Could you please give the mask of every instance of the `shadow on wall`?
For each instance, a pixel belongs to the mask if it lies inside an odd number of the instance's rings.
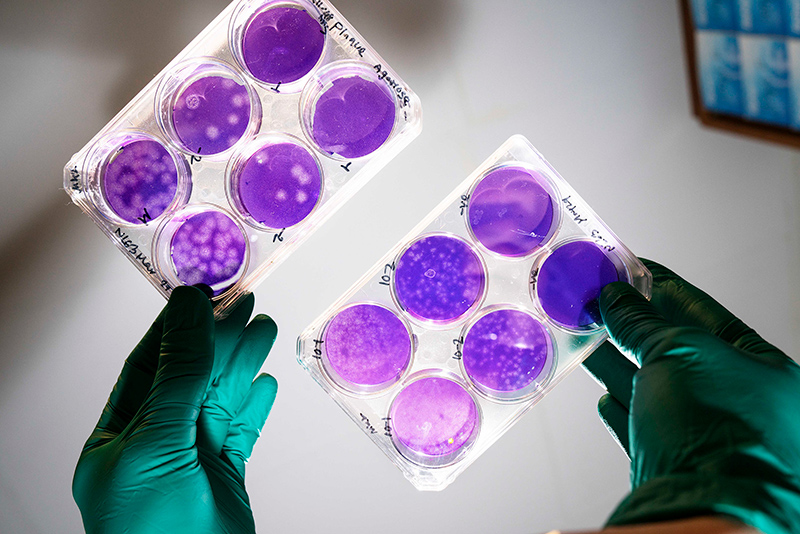
[[[147,83],[229,3],[224,0],[139,0],[135,2],[108,2],[104,0],[79,0],[68,2],[53,0],[4,0],[0,5],[0,46],[25,46],[42,50],[66,48],[89,54],[115,55],[124,58],[128,68],[106,103],[109,116],[116,114]],[[437,71],[447,60],[454,44],[460,9],[456,0],[407,0],[403,1],[333,0],[333,4],[381,55],[406,78],[414,78],[412,73]]]

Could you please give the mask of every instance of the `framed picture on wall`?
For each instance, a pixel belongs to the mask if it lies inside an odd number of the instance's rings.
[[[679,0],[682,19],[693,110],[702,123],[709,126],[793,146],[800,147],[800,0]]]

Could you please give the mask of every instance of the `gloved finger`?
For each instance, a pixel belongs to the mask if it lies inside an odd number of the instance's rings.
[[[599,399],[598,404],[598,412],[602,421],[611,435],[620,446],[630,460],[629,443],[629,410],[608,393]]]
[[[214,365],[211,376],[213,381],[217,378],[227,364],[237,345],[253,311],[255,298],[252,293],[242,299],[226,318],[218,321],[215,326],[215,350]]]
[[[668,320],[677,326],[689,326],[702,328],[730,344],[745,351],[762,354],[776,352],[782,355],[781,351],[761,338],[756,332],[706,293],[682,278],[669,269],[651,260],[641,258],[644,264],[653,275],[653,293],[651,301],[657,310]]]
[[[213,362],[214,340],[214,319],[210,302],[199,289],[183,286],[174,289],[165,310],[158,366],[151,390],[134,420],[135,425],[143,424],[157,428],[162,427],[176,446],[194,445],[194,425],[204,398]]]
[[[585,370],[607,390],[609,394],[627,409],[629,409],[632,396],[632,390],[633,378],[639,368],[616,349],[608,340],[599,346],[581,363]]]
[[[625,351],[629,351],[643,367],[646,363],[646,360],[653,355],[652,349],[663,337],[673,325],[664,318],[647,299],[632,286],[623,282],[614,282],[604,287],[601,293],[600,302],[600,309],[603,320],[608,331],[615,344]]]
[[[261,374],[253,382],[238,411],[231,424],[223,446],[223,450],[237,466],[240,471],[244,469],[244,464],[249,458],[262,429],[271,410],[277,393],[278,384],[275,378],[268,374]]]
[[[95,429],[86,445],[90,445],[98,439],[114,437],[125,429],[138,411],[151,388],[157,367],[162,335],[164,315],[166,311],[166,305],[159,314],[151,326],[126,360],[122,370],[110,395]]]
[[[198,445],[206,448],[215,453],[220,453],[231,422],[249,389],[255,376],[269,354],[277,334],[277,325],[270,317],[260,314],[246,327],[232,355],[208,392],[198,420]]]

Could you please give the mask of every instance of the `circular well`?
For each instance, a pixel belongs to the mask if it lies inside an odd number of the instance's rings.
[[[175,200],[179,184],[179,173],[173,157],[168,149],[157,140],[144,136],[131,136],[112,149],[101,175],[100,186],[104,200],[115,215],[130,224],[144,224],[162,215]]]
[[[397,261],[393,284],[395,298],[402,309],[415,319],[430,324],[447,324],[460,320],[477,307],[484,296],[486,285],[485,267],[476,251],[462,239],[448,234],[430,234],[418,238],[402,252]]]
[[[514,257],[525,256],[533,252],[547,242],[553,234],[557,225],[557,212],[554,208],[554,197],[548,189],[552,187],[537,173],[519,166],[507,166],[494,169],[485,174],[477,183],[470,195],[467,217],[467,223],[475,239],[488,250],[504,256]]]
[[[319,72],[315,83],[308,83],[301,105],[303,112],[303,126],[306,133],[324,153],[340,159],[351,159],[363,157],[377,150],[388,140],[393,130],[397,114],[395,98],[386,85],[368,65],[358,62],[344,61],[332,64],[325,72]]]
[[[462,364],[466,375],[479,391],[496,400],[515,400],[523,398],[540,389],[547,380],[553,367],[554,349],[550,335],[543,323],[526,311],[514,308],[498,307],[485,313],[467,329],[462,349]]]
[[[543,310],[553,321],[566,328],[581,331],[593,330],[603,325],[599,307],[599,299],[602,289],[609,283],[627,279],[623,269],[619,269],[608,253],[592,241],[576,240],[559,245],[547,256],[539,267],[536,277],[535,294]]]
[[[166,223],[159,232],[156,242],[158,262],[169,267],[168,277],[177,285],[191,285],[202,283],[211,287],[215,296],[224,293],[238,281],[244,273],[248,259],[249,251],[246,236],[241,227],[226,213],[218,208],[208,205],[195,205],[180,212]]]
[[[289,136],[269,134],[257,138],[248,145],[241,155],[234,159],[229,185],[229,194],[233,204],[246,218],[257,226],[273,229],[281,229],[291,227],[306,219],[320,202],[323,188],[323,175],[318,162],[311,151],[299,141]]]
[[[345,308],[336,314],[326,326],[323,340],[324,344],[322,363],[327,373],[337,384],[351,392],[360,393],[369,393],[382,390],[399,381],[409,365],[412,352],[412,339],[409,330],[403,321],[387,308],[376,304],[360,303]]]
[[[178,148],[200,157],[215,157],[231,148],[256,130],[260,122],[260,103],[254,92],[241,75],[226,64],[207,58],[198,58],[181,63],[163,80],[159,89],[157,103],[160,124]]]
[[[401,454],[414,463],[428,467],[442,467],[452,464],[465,454],[476,440],[480,430],[481,414],[477,402],[463,386],[454,380],[441,376],[425,376],[414,381],[403,388],[394,399],[390,408],[390,419],[393,443]]]
[[[259,8],[248,18],[236,48],[241,56],[240,61],[255,79],[268,84],[290,84],[299,80],[311,72],[319,62],[324,50],[326,35],[316,15],[298,3],[282,1],[280,2],[269,2]]]

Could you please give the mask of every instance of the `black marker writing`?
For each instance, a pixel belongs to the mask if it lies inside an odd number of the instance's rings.
[[[72,190],[80,192],[81,191],[80,178],[80,174],[76,166],[75,166],[69,170],[70,175],[70,187]]]
[[[587,219],[580,216],[580,215],[577,211],[577,205],[573,203],[570,199],[571,199],[571,195],[562,199],[562,203],[564,203],[568,212],[573,215],[574,220],[579,224],[587,221]]]
[[[457,360],[462,360],[462,350],[464,339],[463,335],[462,337],[452,340],[455,346],[455,350],[453,358]]]
[[[190,160],[190,164],[194,164],[196,162],[200,162],[202,158],[198,155],[191,155]],[[197,154],[200,154],[202,147],[198,147],[197,152]]]
[[[385,264],[381,278],[379,282],[380,285],[384,285],[389,286],[391,281],[391,274],[395,269],[395,264],[394,262],[390,264]]]
[[[378,74],[378,78],[386,83],[395,94],[398,99],[401,103],[402,107],[406,107],[410,105],[410,99],[405,88],[396,80],[390,76],[387,70],[383,69],[382,64],[377,64],[373,67]]]
[[[324,342],[323,340],[319,339],[315,339],[313,340],[314,344],[313,354],[312,356],[316,359],[321,359],[322,353],[322,346]]]
[[[391,419],[390,417],[382,418],[383,422],[384,420],[384,435],[389,436],[387,437],[392,437],[391,428],[391,424],[390,426]]]
[[[461,195],[460,213],[463,217],[466,208],[468,207],[468,201],[470,197],[471,196],[464,194],[466,195]]]
[[[362,413],[360,413],[361,420],[365,423],[365,427],[369,432],[371,434],[375,434],[378,432],[377,431],[366,416]]]
[[[609,252],[612,252],[615,248],[615,246],[611,245],[607,239],[603,236],[599,230],[593,229],[591,233],[591,238],[595,240],[598,245],[603,248]]]
[[[153,220],[152,219],[145,206],[145,208],[143,208],[143,214],[141,217],[137,217],[137,219],[146,225],[149,220]]]
[[[128,234],[117,228],[114,233],[126,251],[132,255],[138,264],[142,266],[147,273],[154,276],[156,275],[156,271],[151,262],[144,253],[140,252],[139,247],[131,238]],[[165,281],[161,280],[162,286],[169,284]]]

